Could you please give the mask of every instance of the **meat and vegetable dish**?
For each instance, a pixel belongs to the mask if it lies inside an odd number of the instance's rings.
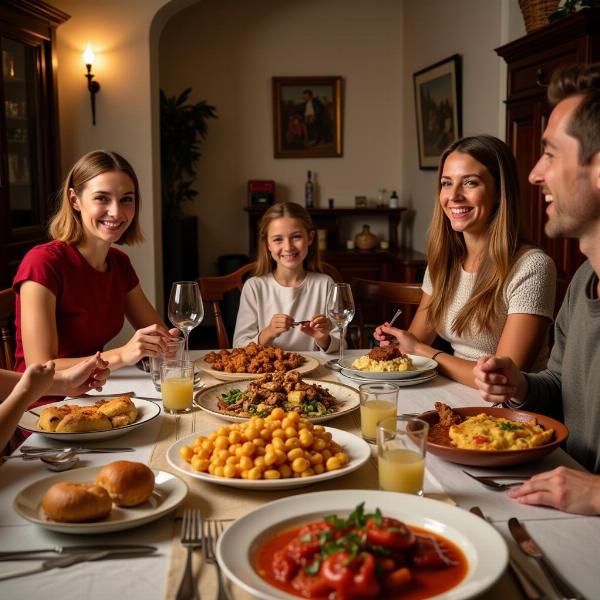
[[[237,416],[268,416],[274,408],[279,407],[287,411],[293,411],[308,417],[319,417],[337,412],[340,408],[341,403],[325,388],[315,383],[306,383],[298,372],[278,373],[267,374],[260,378],[249,383],[246,390],[234,389],[217,397],[217,405],[221,412]]]
[[[543,445],[551,441],[555,430],[542,428],[535,419],[524,421],[516,421],[489,415],[484,412],[464,419],[447,405],[437,402],[435,408],[439,416],[439,422],[430,427],[429,441],[435,443],[459,448],[492,451],[503,451],[527,449]]]
[[[413,364],[411,359],[408,355],[404,354],[395,346],[375,347],[369,353],[358,358],[352,363],[352,368],[359,370],[373,372],[400,372],[413,370]]]
[[[256,559],[256,569],[259,575],[272,585],[290,594],[306,598],[325,598],[347,599],[358,598],[418,600],[435,596],[453,588],[463,580],[467,572],[467,561],[462,551],[454,544],[441,536],[382,515],[378,508],[373,514],[365,512],[363,502],[346,519],[334,515],[276,534],[259,547]]]
[[[235,348],[231,350],[223,350],[208,353],[203,359],[210,364],[212,369],[229,373],[246,373],[255,374],[270,373],[278,371],[289,371],[302,365],[307,360],[301,355],[294,352],[288,352],[279,347],[263,346],[252,342],[243,348]]]

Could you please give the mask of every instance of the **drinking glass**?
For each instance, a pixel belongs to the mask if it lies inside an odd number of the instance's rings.
[[[355,312],[355,305],[350,284],[344,283],[336,283],[329,289],[327,300],[327,316],[333,321],[340,331],[340,345],[338,361],[338,365],[343,366],[344,350],[344,346],[347,326],[353,319]]]
[[[370,443],[376,443],[376,428],[380,420],[390,417],[395,417],[397,413],[397,406],[399,391],[399,387],[395,384],[381,382],[379,383],[367,383],[359,385],[361,428],[361,432],[363,439]]]
[[[184,340],[181,338],[172,338],[167,341],[167,353],[160,352],[150,358],[150,369],[151,379],[157,391],[161,391],[160,378],[160,367],[165,360],[183,360],[184,348]]]
[[[163,402],[163,409],[168,413],[174,414],[190,412],[192,408],[193,392],[194,365],[193,361],[179,360],[167,360],[162,363],[160,368],[161,378],[161,391]]]
[[[400,415],[381,420],[377,425],[377,442],[379,485],[381,490],[416,494],[422,497],[425,466],[426,443],[428,435],[429,425],[425,420],[406,415]]]
[[[200,291],[198,284],[193,281],[179,281],[172,284],[169,301],[168,310],[168,315],[172,324],[180,330],[183,334],[185,342],[185,348],[184,359],[189,360],[189,333],[194,328],[202,321],[204,314],[204,309]]]

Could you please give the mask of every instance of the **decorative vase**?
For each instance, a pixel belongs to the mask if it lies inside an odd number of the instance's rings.
[[[371,250],[376,247],[377,243],[377,236],[371,233],[369,225],[365,224],[361,233],[357,234],[355,237],[355,244],[358,249],[363,250]]]

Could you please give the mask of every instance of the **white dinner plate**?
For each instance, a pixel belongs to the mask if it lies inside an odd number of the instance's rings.
[[[294,495],[263,505],[233,522],[220,538],[216,549],[218,561],[227,576],[254,597],[264,600],[299,599],[270,585],[257,574],[254,562],[254,555],[258,547],[271,536],[288,528],[335,513],[345,516],[359,504],[365,501],[365,509],[372,513],[378,507],[384,515],[436,533],[456,544],[466,556],[468,567],[466,576],[458,585],[441,596],[446,600],[461,600],[477,596],[494,584],[506,568],[508,553],[507,547],[501,535],[486,521],[464,510],[438,501],[407,494],[365,490],[337,490]]]
[[[354,410],[358,408],[360,404],[360,398],[357,390],[347,385],[335,382],[307,379],[302,378],[304,383],[311,384],[317,384],[328,390],[341,404],[339,410],[330,414],[318,417],[307,417],[312,423],[319,423],[329,421]],[[250,382],[232,382],[215,385],[205,389],[196,395],[195,400],[195,404],[203,410],[230,422],[242,422],[247,421],[250,417],[232,415],[223,413],[219,410],[217,402],[217,397],[233,389],[237,389],[244,391],[248,386]]]
[[[426,371],[418,376],[402,379],[386,379],[384,383],[392,383],[400,387],[413,386],[433,380],[437,376],[438,372],[435,369]],[[374,383],[374,380],[361,376],[353,375],[356,371],[343,368],[339,371],[341,375],[359,383]]]
[[[260,373],[256,374],[252,373],[233,373],[215,370],[202,358],[197,361],[206,373],[211,376],[222,381],[236,381],[256,379],[266,374],[264,373]],[[297,368],[291,370],[302,374],[306,374],[315,370],[321,365],[318,360],[310,356],[300,353],[305,359],[305,362]]]
[[[365,371],[352,368],[352,364],[356,358],[343,359],[341,363],[342,368],[346,370],[350,373],[356,376],[371,380],[394,379],[398,380],[411,378],[423,375],[423,373],[437,368],[438,364],[435,360],[424,357],[409,354],[407,355],[412,361],[413,365],[413,369],[409,371],[393,371],[388,372],[376,371]]]
[[[108,517],[100,521],[87,523],[64,523],[48,520],[41,507],[41,502],[46,491],[54,484],[66,481],[88,483],[93,483],[102,466],[98,466],[72,470],[42,479],[22,489],[15,498],[12,508],[23,518],[46,529],[63,533],[84,534],[108,533],[132,528],[156,520],[174,509],[185,499],[188,489],[186,483],[178,477],[168,472],[153,469],[155,476],[155,488],[149,499],[138,506],[127,508],[114,505]]]
[[[37,433],[49,438],[64,441],[74,441],[78,442],[104,440],[119,437],[141,426],[159,416],[161,412],[160,406],[156,403],[148,400],[131,397],[137,409],[138,413],[136,421],[128,425],[104,431],[73,433],[75,432],[50,432],[42,430],[38,426],[39,417],[29,411],[25,412],[17,425],[23,429],[32,433]],[[84,398],[68,398],[62,401],[39,406],[33,409],[38,414],[47,407],[68,404],[93,407],[98,398],[90,397]],[[110,400],[110,397],[102,396],[102,399]]]
[[[349,462],[340,469],[306,477],[271,480],[251,480],[236,478],[219,477],[203,472],[194,471],[189,463],[180,456],[180,448],[185,445],[192,445],[195,439],[200,435],[208,435],[212,430],[193,434],[178,441],[167,450],[167,459],[170,465],[179,471],[189,476],[207,482],[237,488],[268,491],[284,489],[299,488],[346,475],[360,468],[371,456],[370,445],[358,436],[336,428],[325,427],[326,431],[331,432],[334,441],[340,445],[349,456]]]

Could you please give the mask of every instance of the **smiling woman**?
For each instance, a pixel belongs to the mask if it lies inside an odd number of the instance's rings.
[[[126,254],[112,247],[114,243],[131,245],[143,241],[138,220],[140,198],[138,180],[132,167],[124,158],[113,152],[99,150],[84,155],[71,169],[63,185],[60,206],[50,225],[51,242],[34,247],[24,258],[12,283],[17,293],[16,314],[16,369],[22,371],[28,363],[55,359],[57,368],[65,368],[100,350],[119,332],[126,317],[137,331],[128,343],[123,346],[103,353],[112,370],[135,363],[144,356],[151,356],[166,348],[166,339],[178,335],[177,330],[168,330],[157,312],[144,295],[137,276]]]
[[[404,331],[384,325],[377,328],[375,337],[385,345],[392,338],[402,352],[430,358],[435,354],[441,373],[474,388],[473,367],[479,358],[488,355],[510,356],[522,369],[540,371],[548,358],[547,331],[553,315],[556,273],[553,261],[540,250],[528,244],[520,235],[518,175],[514,157],[504,142],[492,136],[481,135],[459,139],[450,145],[442,154],[438,175],[438,198],[435,204],[427,251],[428,267],[424,276],[422,300],[409,330]],[[453,354],[439,352],[431,345],[438,335],[452,346]]]

